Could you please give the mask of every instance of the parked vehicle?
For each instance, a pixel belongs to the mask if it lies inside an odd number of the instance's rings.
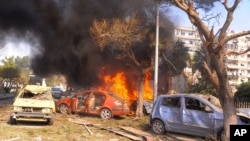
[[[10,116],[10,124],[16,124],[18,120],[19,121],[44,121],[51,125],[53,124],[53,113],[55,113],[55,104],[52,95],[50,87],[47,87],[35,85],[27,85],[19,92],[14,101],[13,106],[13,110]]]
[[[152,112],[149,119],[149,123],[154,133],[158,134],[162,134],[166,131],[170,131],[192,135],[204,137],[217,137],[222,138],[223,132],[224,134],[223,127],[223,119],[224,121],[222,109],[220,105],[219,99],[210,95],[194,94],[173,94],[171,95],[164,95],[158,96],[156,101],[154,104]],[[249,124],[250,122],[249,116],[242,113],[238,113],[238,124]]]
[[[62,96],[61,95],[62,91],[60,87],[52,87],[51,89],[53,97],[53,98],[58,99]]]
[[[59,99],[56,103],[56,108],[59,112],[64,114],[69,113],[80,113],[87,114],[100,115],[100,117],[104,119],[108,119],[114,116],[120,116],[129,114],[129,108],[126,101],[119,98],[112,93],[107,91],[95,90],[84,90],[76,92],[72,97],[67,97]]]
[[[149,115],[151,113],[153,106],[153,100],[144,100],[143,103],[143,114],[145,115]],[[131,104],[130,105],[130,111],[131,111],[135,112],[137,107],[137,100],[129,100]]]

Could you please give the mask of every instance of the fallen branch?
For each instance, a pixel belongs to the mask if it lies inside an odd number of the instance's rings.
[[[87,130],[89,133],[89,134],[93,135],[93,132],[85,125],[87,124],[83,124],[83,125]]]

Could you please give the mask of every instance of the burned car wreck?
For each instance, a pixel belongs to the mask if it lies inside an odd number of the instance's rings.
[[[46,87],[37,85],[27,85],[19,92],[14,101],[13,106],[13,110],[10,116],[9,123],[12,124],[16,124],[18,120],[19,121],[42,121],[47,122],[48,125],[52,125],[54,120],[53,119],[53,113],[55,113],[55,104],[52,95],[50,87]]]
[[[221,139],[223,135],[223,124],[224,120],[223,113],[219,100],[211,95],[193,94],[173,94],[171,95],[164,95],[158,96],[156,101],[154,104],[152,112],[149,119],[149,123],[154,133],[158,134],[162,134],[166,131],[170,131],[180,133],[192,135],[204,137],[215,137]],[[244,125],[250,123],[250,116],[243,113],[237,113],[237,121],[239,125]]]
[[[114,116],[121,116],[129,114],[129,108],[126,100],[120,98],[113,94],[112,92],[99,90],[91,89],[93,90],[81,90],[76,92],[73,96],[61,98],[56,103],[56,107],[57,111],[64,114],[66,113],[70,114],[73,113],[77,113],[94,115],[98,115],[103,119],[108,119],[113,117]]]

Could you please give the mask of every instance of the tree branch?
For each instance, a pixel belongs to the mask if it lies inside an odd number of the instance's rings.
[[[223,39],[225,36],[226,32],[230,25],[233,19],[233,15],[234,11],[240,2],[240,0],[235,0],[233,6],[230,8],[228,5],[228,0],[226,0],[224,1],[226,2],[222,3],[227,11],[227,17],[224,23],[222,28],[221,29],[220,35],[219,36],[219,40],[223,40]]]
[[[203,65],[204,69],[207,73],[209,80],[210,78],[211,84],[212,82],[214,87],[215,85],[216,90],[219,91],[219,80],[217,75],[215,71],[212,72],[210,68],[208,66],[206,62],[203,62]]]
[[[168,58],[167,60],[167,56],[166,58],[165,53],[163,53],[163,59],[169,63],[176,71],[177,69],[176,68],[171,61],[170,62]]]
[[[242,36],[249,35],[250,34],[250,30],[246,31],[244,31],[234,34],[233,34],[227,37],[223,40],[222,40],[220,44],[224,44],[231,40]]]
[[[250,48],[246,49],[245,51],[241,52],[232,51],[226,52],[226,55],[230,54],[237,55],[241,55],[246,53],[250,51]]]
[[[175,5],[176,6],[185,12],[188,16],[192,24],[196,26],[198,29],[198,30],[202,32],[206,40],[207,39],[209,38],[209,33],[210,33],[208,28],[205,24],[200,18],[198,13],[196,11],[193,6],[194,6],[194,2],[193,1],[179,0],[175,0],[173,1]]]

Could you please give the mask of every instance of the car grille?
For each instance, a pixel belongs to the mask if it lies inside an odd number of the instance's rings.
[[[42,108],[38,108],[30,107],[24,107],[23,110],[23,112],[41,112]]]

